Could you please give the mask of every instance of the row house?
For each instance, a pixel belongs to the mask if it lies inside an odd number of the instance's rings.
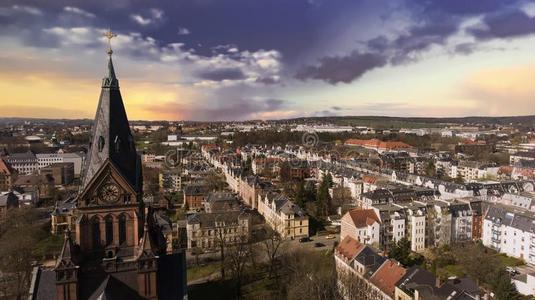
[[[272,185],[270,181],[264,180],[257,176],[248,176],[239,178],[239,187],[237,192],[244,202],[245,204],[254,209],[258,209],[258,196],[264,192],[272,188]]]
[[[472,212],[469,203],[454,200],[449,203],[449,208],[451,216],[452,232],[451,237],[453,241],[460,242],[468,241],[472,240]]]
[[[250,214],[242,211],[226,211],[228,212],[205,213],[198,213],[192,214],[187,217],[186,224],[187,246],[189,250],[195,248],[203,251],[216,251],[221,244],[226,245],[231,245],[237,243],[244,242],[249,238],[250,232]]]
[[[384,250],[392,243],[396,243],[400,240],[405,237],[406,223],[406,216],[405,212],[403,208],[397,205],[393,204],[382,204],[373,206],[373,209],[379,218],[381,223],[379,235],[379,246],[380,244]]]
[[[354,209],[347,212],[341,219],[341,228],[340,237],[342,240],[347,236],[358,241],[359,243],[380,245],[380,233],[381,221],[376,213],[374,209]]]
[[[411,250],[415,252],[421,252],[425,250],[426,233],[427,213],[426,205],[421,203],[414,202],[412,203],[404,204],[401,206],[405,209],[406,217],[406,232],[408,240],[411,242]]]
[[[529,264],[535,264],[535,213],[498,204],[496,204],[488,207],[483,222],[482,241],[485,246],[492,248],[501,253],[505,253],[506,255],[522,259]]]
[[[185,186],[183,193],[184,201],[184,205],[186,205],[188,209],[200,211],[203,207],[205,198],[209,192],[209,189],[205,182],[193,182]]]
[[[303,210],[297,205],[291,201],[283,194],[271,192],[268,192],[264,194],[258,195],[258,211],[265,219],[267,224],[284,238],[291,238],[291,239],[309,236],[309,218]]]
[[[337,286],[340,293],[344,299],[368,299],[387,300],[394,299],[396,283],[404,276],[406,271],[403,267],[393,260],[388,259],[378,254],[374,249],[359,242],[347,235],[337,247],[334,252],[335,264],[337,275]]]
[[[18,172],[14,169],[1,158],[0,159],[0,192],[5,192],[10,190],[16,178],[17,173]]]
[[[184,181],[184,177],[179,170],[161,170],[158,176],[159,188],[166,193],[170,193],[177,192],[182,190]]]
[[[252,160],[251,167],[254,174],[260,174],[265,171],[272,172],[279,161],[279,159],[274,157],[270,157],[260,156],[262,157],[257,157]]]

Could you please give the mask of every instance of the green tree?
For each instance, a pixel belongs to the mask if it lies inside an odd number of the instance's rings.
[[[316,197],[316,208],[318,217],[326,217],[329,213],[331,201],[331,197],[329,193],[329,188],[332,183],[332,178],[329,173],[323,177],[318,190]]]
[[[521,299],[521,297],[517,290],[515,286],[511,281],[510,277],[507,273],[502,270],[497,276],[493,274],[496,278],[492,285],[495,296],[497,300],[512,300]]]
[[[411,243],[405,236],[396,243],[394,242],[390,243],[388,254],[389,257],[396,260],[406,267],[410,267],[415,265],[419,265],[423,263],[423,258],[420,254],[412,253],[411,248]]]

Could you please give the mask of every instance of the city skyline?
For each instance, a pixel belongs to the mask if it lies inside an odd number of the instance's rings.
[[[0,104],[1,117],[63,118],[93,118],[100,82],[94,79],[105,75],[106,41],[102,34],[110,27],[119,35],[113,42],[115,64],[130,119],[159,120],[224,120],[277,119],[318,116],[373,115],[426,117],[527,115],[535,113],[531,101],[535,95],[530,79],[535,73],[535,59],[532,55],[535,46],[535,6],[525,1],[489,1],[466,4],[461,1],[436,2],[422,1],[302,1],[159,1],[148,4],[135,1],[123,1],[112,4],[104,2],[61,1],[37,4],[30,1],[8,1],[0,6],[0,85],[6,93]]]

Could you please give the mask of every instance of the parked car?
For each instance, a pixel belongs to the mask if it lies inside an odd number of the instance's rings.
[[[308,242],[312,240],[308,237],[303,237],[299,239],[299,242],[302,243]]]
[[[325,244],[317,242],[317,243],[314,244],[314,247],[318,248],[326,246],[325,245]]]
[[[333,239],[336,237],[333,235],[330,235],[326,236],[326,239]]]

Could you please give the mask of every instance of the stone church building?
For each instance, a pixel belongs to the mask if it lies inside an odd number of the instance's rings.
[[[108,59],[107,76],[103,79],[100,97],[92,130],[91,144],[86,157],[80,189],[76,199],[76,207],[74,212],[76,223],[75,232],[66,232],[64,244],[56,265],[54,269],[36,268],[34,271],[29,299],[66,300],[93,299],[186,299],[185,258],[183,253],[169,253],[166,249],[166,243],[151,207],[145,207],[143,203],[142,178],[142,168],[140,156],[137,152],[122,99],[112,60],[111,46],[108,50]],[[107,38],[113,37],[112,33],[108,32]]]

